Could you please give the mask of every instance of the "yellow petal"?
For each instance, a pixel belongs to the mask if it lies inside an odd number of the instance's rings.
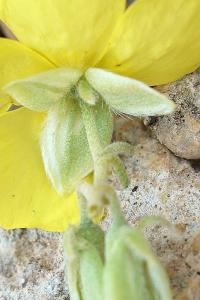
[[[64,231],[69,223],[79,222],[79,213],[75,194],[66,197],[58,195],[48,180],[44,170],[40,152],[39,137],[42,125],[45,115],[40,113],[36,113],[23,108],[4,114],[0,119],[0,155],[1,159],[0,166],[0,225],[6,229],[19,228],[32,228],[34,227],[52,231]]]
[[[116,30],[112,40],[111,47],[99,65],[102,67],[108,68],[123,75],[130,76],[142,81],[151,85],[156,85],[171,82],[196,69],[200,64],[200,0],[159,0],[139,0],[134,2],[127,11],[120,22]]]
[[[57,1],[53,0],[44,0],[40,1],[30,0],[0,0],[0,18],[4,21],[17,37],[21,41],[30,47],[44,54],[59,66],[64,65],[75,67],[94,65],[102,56],[118,19],[124,11],[125,4],[125,0],[71,0],[73,1],[61,0]]]
[[[16,41],[3,38],[0,38],[0,88],[11,81],[20,79],[42,72],[53,68],[54,66],[47,60],[36,52],[28,48],[20,43]]]
[[[12,102],[11,98],[2,91],[0,89],[0,116],[1,116],[8,111],[8,110],[12,104]]]
[[[11,105],[10,103],[2,103],[4,104],[0,103],[0,116],[4,115],[9,109]]]
[[[51,63],[34,51],[19,43],[19,42],[3,38],[0,38],[0,116],[6,112],[12,104],[13,101],[1,90],[3,86],[13,80],[21,79],[25,77],[39,73],[53,68],[54,67]]]

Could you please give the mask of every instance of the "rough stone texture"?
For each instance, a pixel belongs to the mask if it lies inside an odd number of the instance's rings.
[[[150,133],[141,122],[135,119],[122,119],[118,118],[116,122],[115,139],[131,142],[134,146],[134,157],[123,157],[131,180],[130,186],[125,190],[118,189],[122,202],[122,207],[128,221],[133,224],[146,215],[160,215],[175,223],[182,233],[180,237],[174,236],[172,231],[156,226],[151,226],[146,232],[155,251],[168,271],[173,289],[174,299],[181,300],[198,300],[200,293],[200,222],[199,218],[200,204],[199,200],[200,194],[199,167],[183,159],[177,158],[155,139],[151,137]],[[67,290],[64,281],[64,267],[61,240],[61,235],[57,233],[50,233],[39,230],[20,230],[8,231],[0,230],[0,300],[7,300],[67,300]]]
[[[200,69],[195,72],[191,74],[186,76],[182,79],[167,85],[161,86],[156,88],[161,92],[167,95],[171,99],[176,102],[177,106],[176,112],[170,115],[162,117],[154,118],[146,118],[145,123],[149,125],[155,135],[161,143],[165,145],[173,152],[178,156],[189,159],[200,159]]]
[[[0,229],[0,300],[52,300],[56,299],[61,300],[68,300],[67,295],[67,287],[64,282],[64,267],[62,247],[62,236],[58,233],[51,233],[38,230],[28,230],[22,229],[7,231]]]

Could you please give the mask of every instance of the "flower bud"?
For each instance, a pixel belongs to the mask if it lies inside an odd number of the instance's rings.
[[[70,295],[72,300],[148,300],[172,300],[169,283],[166,273],[153,253],[148,243],[143,236],[142,232],[125,224],[119,226],[117,230],[111,228],[106,235],[104,244],[103,232],[98,226],[89,222],[77,228],[73,227],[67,231],[65,241],[65,247],[67,255],[68,265],[68,281],[70,289]]]
[[[130,228],[127,224],[118,229],[115,233],[108,233],[106,240],[106,254],[103,278],[104,300],[158,300],[168,300],[172,299],[167,275],[152,251],[148,243],[143,236],[142,232],[141,232],[135,228]]]
[[[70,293],[70,300],[103,300],[103,290],[102,286],[103,280],[103,260],[104,238],[104,234],[98,225],[93,224],[90,220],[87,220],[78,227],[73,226],[69,228],[65,234],[64,241],[64,247],[66,255],[67,269],[67,277]]]

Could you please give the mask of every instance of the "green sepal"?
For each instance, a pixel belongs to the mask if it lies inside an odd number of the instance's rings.
[[[84,221],[78,226],[72,226],[68,228],[64,235],[64,242],[65,258],[67,262],[67,277],[70,293],[70,300],[102,300],[102,294],[103,264],[104,258],[103,254],[104,246],[104,233],[98,225],[94,224],[88,219],[84,219]]]
[[[82,179],[90,173],[93,169],[93,161],[83,121],[80,107],[77,99],[70,96],[68,98],[58,102],[48,113],[42,134],[41,141],[41,147],[44,164],[46,172],[57,191],[61,193],[70,193]],[[110,142],[112,134],[112,115],[111,115],[107,105],[98,100],[97,104],[91,107],[94,113],[96,126],[98,131],[101,143],[103,147],[107,146]]]
[[[85,249],[81,251],[80,256],[80,280],[82,295],[82,299],[85,300],[102,300],[103,298],[103,262],[100,255],[93,245],[89,244],[85,244]]]
[[[165,96],[141,82],[133,79],[115,74],[102,69],[94,68],[90,68],[86,71],[85,76],[87,80],[91,85],[103,98],[110,107],[117,113],[123,113],[135,116],[152,116],[165,114],[172,113],[175,108],[175,104]]]
[[[149,297],[149,293],[147,291],[145,279],[143,271],[143,261],[135,256],[126,245],[123,240],[120,236],[120,232],[118,232],[118,237],[109,250],[109,255],[106,259],[106,263],[104,269],[103,285],[104,287],[104,300],[120,300],[124,299],[128,300],[137,299],[154,300]]]
[[[82,76],[82,72],[77,69],[69,68],[58,68],[45,72],[43,72],[37,75],[20,80],[14,81],[10,83],[3,88],[5,92],[20,104],[32,110],[40,112],[47,111],[60,100],[66,97],[71,90],[76,84],[81,76]]]
[[[84,101],[90,105],[95,105],[99,98],[99,96],[89,84],[85,79],[81,79],[78,83],[76,89],[77,87],[78,96]]]
[[[171,300],[172,298],[170,290],[168,278],[164,270],[158,260],[153,253],[149,244],[145,239],[141,231],[134,228],[130,228],[127,224],[119,228],[118,232],[110,233],[108,232],[106,239],[106,256],[105,258],[106,262],[104,272],[104,299],[109,300],[115,299],[116,300],[127,299],[164,300]],[[118,278],[114,275],[118,272]],[[121,269],[121,272],[117,271]]]

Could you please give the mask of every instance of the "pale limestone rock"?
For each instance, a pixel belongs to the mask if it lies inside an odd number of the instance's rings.
[[[68,300],[67,295],[68,293],[66,284],[64,282],[64,267],[62,247],[62,238],[60,234],[41,231],[32,229],[28,230],[22,229],[6,231],[2,229],[0,231],[0,300],[67,300]]]
[[[159,140],[163,144],[169,149],[176,155],[188,159],[200,159],[200,69],[195,72],[186,76],[182,79],[167,85],[164,85],[156,88],[161,92],[165,94],[177,104],[177,109],[173,114],[156,118],[145,118],[145,124],[149,126],[152,130],[155,135]]]

